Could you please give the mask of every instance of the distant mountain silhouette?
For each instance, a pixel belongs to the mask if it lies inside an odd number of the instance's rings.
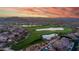
[[[39,25],[44,24],[42,25],[49,24],[58,24],[63,25],[61,24],[65,24],[69,25],[67,24],[79,26],[79,18],[47,18],[33,17],[1,17],[0,20],[0,24],[13,24],[11,23],[16,24],[41,24]]]

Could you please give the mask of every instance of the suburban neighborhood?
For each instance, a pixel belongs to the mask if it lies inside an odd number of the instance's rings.
[[[28,32],[21,28],[19,28],[15,26],[8,26],[4,25],[6,26],[2,25],[0,27],[0,48],[4,48],[9,46],[7,45],[15,42],[16,42],[20,40],[22,40],[22,38],[24,38],[28,33]]]

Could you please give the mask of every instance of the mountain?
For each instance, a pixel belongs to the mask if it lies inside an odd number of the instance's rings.
[[[13,24],[29,24],[42,25],[54,24],[59,25],[72,26],[79,27],[79,18],[48,18],[34,17],[0,17],[0,24],[10,24],[8,25]]]
[[[79,7],[0,7],[0,17],[13,17],[11,16],[16,17],[16,16],[21,17],[38,17],[51,18],[60,18],[60,17],[64,18],[62,17],[67,18],[79,18]]]

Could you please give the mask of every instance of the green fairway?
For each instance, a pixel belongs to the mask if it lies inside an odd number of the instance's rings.
[[[52,27],[56,27],[54,28],[58,27],[62,27],[61,26],[55,25],[42,25],[44,26],[39,26],[27,27],[25,28],[29,31],[29,35],[25,37],[25,38],[21,40],[17,43],[12,45],[12,47],[11,48],[15,50],[19,50],[25,48],[29,46],[33,43],[37,43],[36,41],[38,41],[38,43],[41,42],[43,41],[41,38],[42,35],[47,34],[51,34],[55,33],[59,34],[64,35],[70,32],[72,32],[72,29],[70,28],[64,27],[63,26],[64,30],[50,31],[36,31],[36,29],[47,28]]]

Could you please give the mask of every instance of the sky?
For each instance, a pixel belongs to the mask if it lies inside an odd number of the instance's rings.
[[[0,7],[0,17],[40,17],[51,18],[64,17],[70,17],[73,18],[71,17],[75,18],[79,18],[79,7]]]

